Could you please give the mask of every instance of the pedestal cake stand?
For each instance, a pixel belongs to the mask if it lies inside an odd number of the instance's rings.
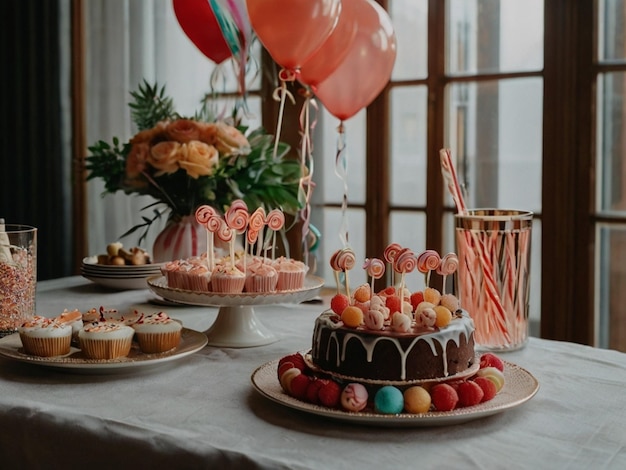
[[[270,305],[284,303],[300,303],[316,297],[324,283],[324,279],[313,276],[307,276],[302,289],[269,293],[257,293],[223,294],[218,293],[194,291],[168,287],[166,278],[162,276],[154,276],[146,279],[150,289],[158,295],[167,300],[191,305],[219,307],[218,314],[213,324],[204,332],[208,339],[208,344],[212,346],[239,348],[267,345],[275,342],[279,339],[267,328],[261,323],[254,310],[254,306]]]

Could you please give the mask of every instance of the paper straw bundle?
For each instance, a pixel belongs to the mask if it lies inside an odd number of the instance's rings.
[[[463,300],[463,307],[469,311],[476,324],[475,339],[480,345],[503,347],[523,343],[527,333],[527,298],[529,277],[528,254],[531,232],[529,228],[518,227],[511,230],[502,230],[500,225],[510,224],[514,217],[504,214],[494,222],[477,221],[475,226],[464,227],[457,230],[457,241],[460,254],[459,281],[464,291]],[[449,150],[443,148],[440,152],[442,173],[456,206],[459,215],[469,215],[462,195]]]

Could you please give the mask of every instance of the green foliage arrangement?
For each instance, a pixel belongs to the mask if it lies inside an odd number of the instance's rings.
[[[115,136],[110,143],[101,140],[88,147],[89,154],[86,158],[87,181],[98,177],[104,181],[105,194],[121,191],[127,194],[150,195],[156,200],[141,210],[152,209],[151,216],[142,216],[143,223],[131,228],[123,236],[144,228],[140,241],[146,236],[152,223],[163,216],[173,220],[195,213],[196,207],[206,204],[224,212],[234,200],[243,198],[251,212],[261,206],[267,211],[278,208],[289,214],[295,214],[301,207],[299,200],[299,184],[301,176],[301,165],[297,160],[285,158],[290,149],[286,143],[278,142],[276,154],[274,137],[261,128],[254,130],[233,126],[221,121],[207,120],[205,107],[189,119],[176,113],[173,100],[165,94],[165,88],[145,82],[132,94],[132,100],[129,104],[132,118],[139,131],[129,142],[123,143]]]

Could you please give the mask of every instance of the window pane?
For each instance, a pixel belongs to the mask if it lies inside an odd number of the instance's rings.
[[[626,74],[622,72],[601,74],[598,81],[598,155],[598,206],[600,211],[609,212],[626,212],[626,163],[624,151],[624,144],[626,137],[624,130],[626,111],[626,105],[624,101],[624,93],[626,93]]]
[[[600,0],[598,7],[598,56],[601,61],[620,61],[626,59],[626,42],[624,34],[624,16],[626,11],[626,7],[623,0]]]
[[[598,347],[617,349],[626,352],[626,293],[624,289],[626,282],[626,266],[623,261],[626,257],[626,225],[616,226],[601,225],[598,229],[598,257],[597,264],[600,268],[596,280],[596,298],[598,299],[599,311],[596,319],[598,327]]]
[[[427,89],[423,86],[417,87],[394,87],[390,93],[391,103],[391,203],[395,205],[425,206],[426,202],[426,137]]]
[[[397,243],[404,247],[411,248],[417,255],[426,249],[426,218],[424,213],[397,211],[392,211],[390,218],[390,239],[392,243]],[[422,273],[417,271],[406,276],[405,281],[407,287],[412,291],[419,290],[423,290],[425,286],[425,279]],[[390,285],[392,281],[392,273],[387,265],[386,278]],[[375,255],[384,260],[384,253]]]
[[[427,26],[428,14],[427,0],[390,0],[388,9],[393,22],[397,45],[397,54],[391,80],[401,80],[423,78],[427,76],[427,38],[428,30]]]
[[[324,109],[321,116],[321,126],[318,125],[315,131],[316,144],[313,151],[314,167],[313,179],[317,182],[316,192],[323,194],[323,203],[341,203],[344,195],[344,181],[348,186],[347,194],[349,205],[356,204],[364,204],[365,200],[366,156],[366,141],[365,137],[366,111],[362,110],[344,123],[345,147],[345,173],[349,177],[343,178],[337,174],[336,158],[339,138],[338,127],[340,122]]]
[[[464,188],[467,207],[492,207],[531,210],[538,213],[541,209],[542,125],[543,97],[542,80],[538,78],[526,78],[474,83],[457,83],[450,86],[447,91],[448,122],[446,130],[447,138],[457,170],[460,183]]]
[[[467,74],[538,70],[543,69],[543,45],[544,9],[543,0],[510,1],[450,0],[447,12],[448,18],[446,36],[448,48],[446,59],[448,74]]]
[[[324,278],[327,286],[334,287],[336,284],[333,272],[329,265],[329,261],[335,251],[344,247],[340,236],[340,228],[344,221],[344,217],[340,209],[326,208],[322,210],[322,222],[315,224],[322,234],[317,255],[317,275]],[[367,281],[365,272],[361,267],[366,257],[365,248],[365,211],[358,209],[348,209],[345,216],[348,227],[349,246],[355,251],[356,261],[354,269],[349,272],[349,282],[351,289]]]

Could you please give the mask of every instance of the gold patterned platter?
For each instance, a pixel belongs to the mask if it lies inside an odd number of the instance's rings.
[[[116,374],[150,370],[164,366],[168,363],[181,359],[202,349],[208,342],[206,335],[197,331],[183,328],[180,343],[178,347],[170,351],[154,354],[146,354],[141,352],[138,346],[134,343],[128,356],[110,360],[96,360],[85,358],[79,348],[72,347],[68,355],[52,357],[39,357],[23,353],[21,341],[18,332],[0,339],[0,355],[21,362],[82,374]]]

